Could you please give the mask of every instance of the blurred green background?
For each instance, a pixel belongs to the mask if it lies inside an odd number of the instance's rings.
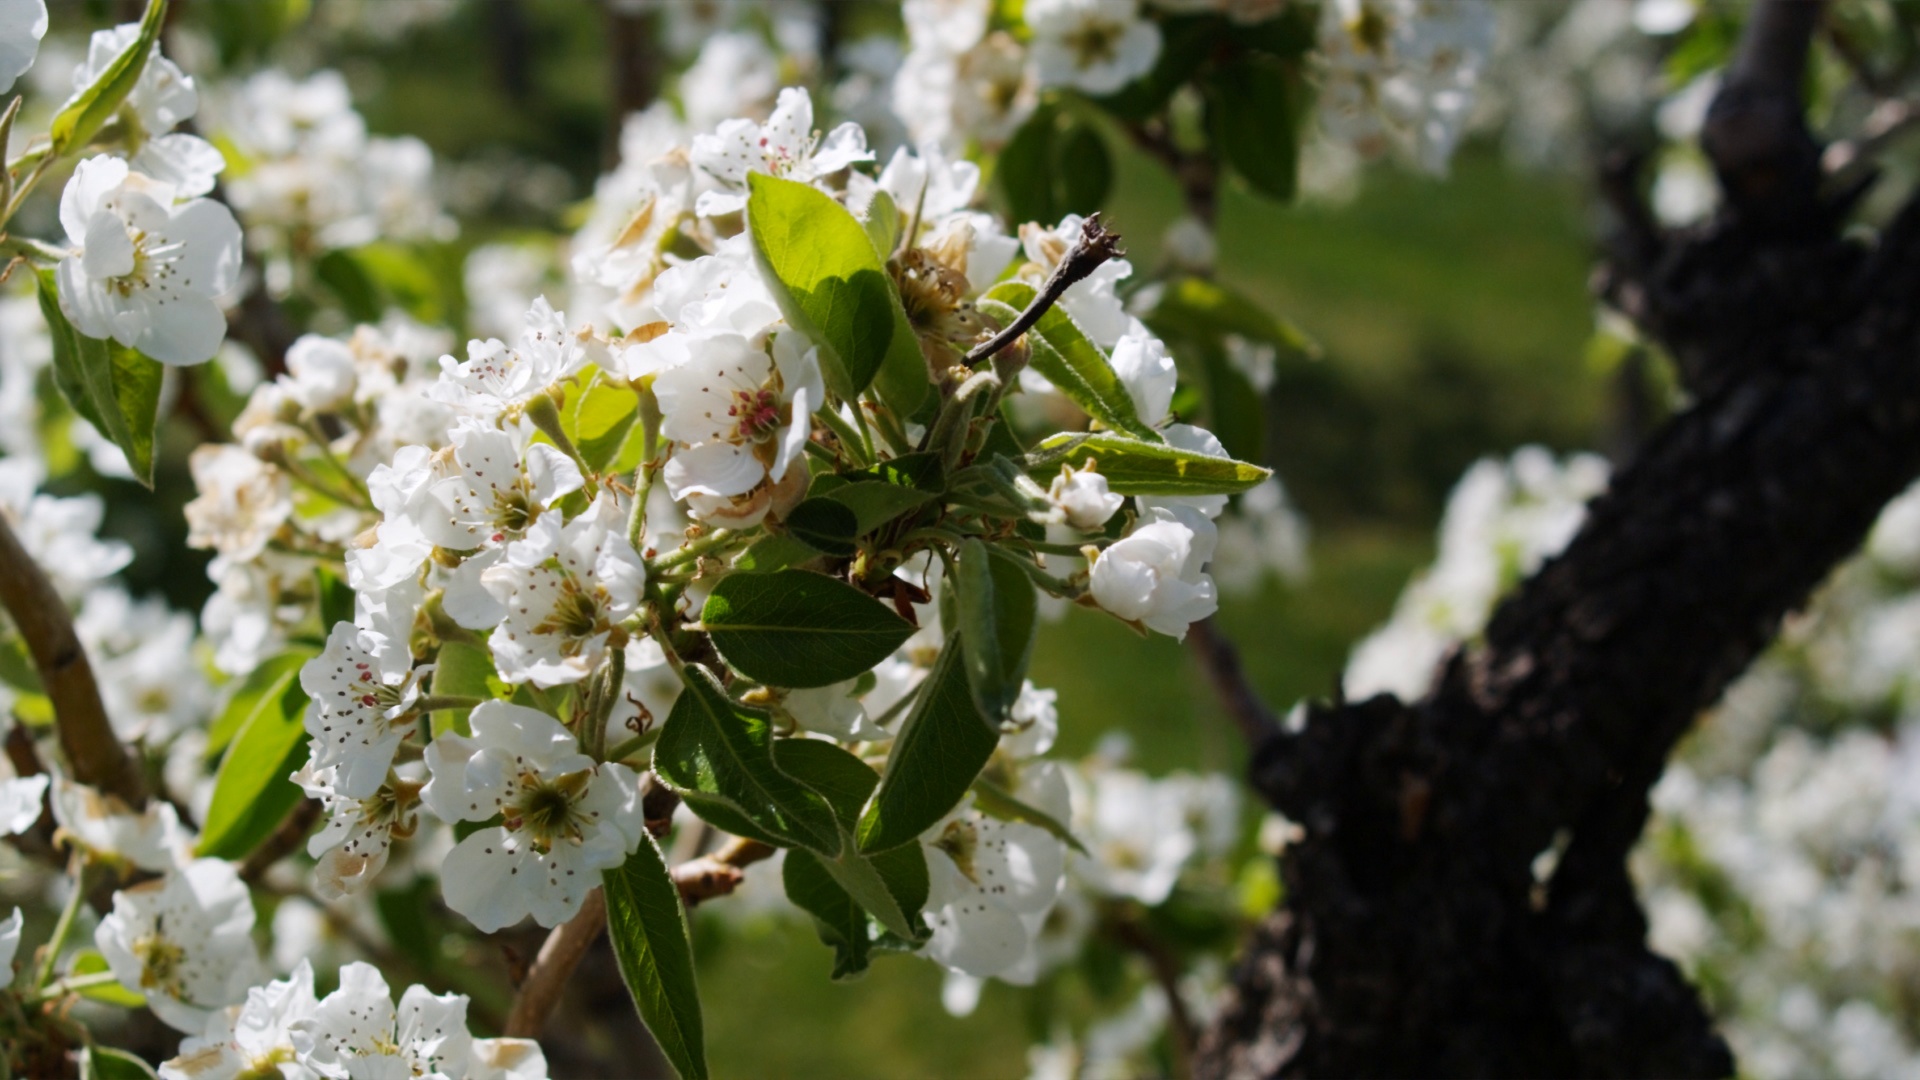
[[[1535,441],[1560,451],[1601,445],[1609,377],[1586,360],[1593,310],[1586,284],[1594,246],[1588,194],[1580,178],[1520,170],[1490,146],[1468,145],[1444,182],[1374,166],[1350,203],[1277,206],[1230,188],[1220,212],[1219,277],[1294,322],[1324,346],[1321,359],[1283,361],[1269,402],[1271,462],[1313,528],[1311,579],[1296,587],[1270,581],[1257,596],[1228,600],[1220,620],[1242,647],[1252,679],[1277,709],[1332,690],[1352,643],[1385,618],[1408,575],[1432,556],[1433,530],[1449,488],[1472,460]],[[830,953],[803,924],[731,918],[713,907],[695,915],[714,1071],[735,1076],[1022,1076],[1029,1042],[1040,1037],[1038,992],[991,984],[972,1019],[953,1020],[939,1006],[940,970],[916,959],[883,959],[859,982],[829,983]],[[564,169],[576,200],[586,195],[608,152],[610,75],[598,6],[570,0],[466,5],[450,19],[387,41],[301,41],[298,50],[308,67],[340,66],[373,130],[422,136],[444,161],[546,162]],[[1181,646],[1161,636],[1143,640],[1112,621],[1079,610],[1041,636],[1032,678],[1059,691],[1062,755],[1081,755],[1114,728],[1132,736],[1135,764],[1155,773],[1184,768],[1238,772],[1243,751]],[[196,609],[207,591],[201,558],[158,530],[183,528],[177,507],[191,495],[184,465],[188,441],[169,447],[156,515],[146,495],[116,481],[75,481],[111,491],[108,531],[134,542],[140,554],[128,577],[135,590],[163,590],[179,605]],[[1162,232],[1180,213],[1179,195],[1161,169],[1113,140],[1118,182],[1107,212],[1140,268],[1156,265]],[[233,28],[219,39],[224,60],[244,71],[273,28],[251,27],[250,0],[205,0]],[[468,223],[456,249],[508,235],[567,228],[564,210],[544,217],[510,210]]]

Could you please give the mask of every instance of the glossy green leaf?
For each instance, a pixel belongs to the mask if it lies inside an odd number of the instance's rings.
[[[806,184],[755,173],[749,175],[747,222],[757,260],[785,317],[820,347],[822,369],[830,389],[847,401],[874,383],[884,401],[901,415],[912,415],[930,389],[927,373],[912,327],[873,244],[862,224],[830,196]]]
[[[1018,698],[1035,638],[1037,602],[1033,580],[1006,556],[991,551],[981,540],[968,538],[959,548],[952,581],[960,640],[964,643],[964,661],[970,689],[980,713],[996,722],[1004,720]]]
[[[1259,461],[1265,458],[1266,400],[1242,372],[1229,363],[1223,345],[1205,345],[1195,349],[1203,365],[1207,419],[1206,428],[1216,436],[1229,454],[1241,460]]]
[[[50,125],[49,134],[54,155],[62,155],[85,145],[114,116],[138,82],[149,60],[164,24],[167,0],[149,0],[134,40],[94,81],[63,106]]]
[[[1027,339],[1032,347],[1030,364],[1093,418],[1108,427],[1150,441],[1159,441],[1160,435],[1137,414],[1131,394],[1115,373],[1104,352],[1087,337],[1064,310],[1055,305],[1042,316]],[[1008,281],[992,287],[980,303],[981,309],[1007,323],[1032,302],[1037,290],[1023,282]]]
[[[1235,459],[1215,457],[1162,444],[1143,442],[1114,433],[1105,432],[1089,434],[1060,434],[1045,440],[1026,456],[1026,468],[1035,476],[1051,478],[1065,463],[1077,468],[1091,457],[1113,492],[1125,495],[1183,495],[1232,494],[1249,489],[1270,476],[1270,470]]]
[[[1167,338],[1182,337],[1203,342],[1217,342],[1229,334],[1275,346],[1283,357],[1317,358],[1320,346],[1291,323],[1270,314],[1247,296],[1215,281],[1189,276],[1167,283],[1146,321],[1156,332]]]
[[[787,899],[812,917],[821,941],[836,951],[831,977],[836,980],[857,976],[868,968],[870,957],[870,939],[867,914],[837,882],[820,859],[805,851],[790,851],[782,862],[782,879]]]
[[[975,705],[961,657],[963,650],[957,638],[950,637],[894,742],[882,780],[863,811],[858,830],[859,850],[868,853],[884,851],[912,842],[960,802],[992,754],[1000,738],[996,727],[988,723]]]
[[[603,872],[609,934],[624,982],[645,1025],[683,1080],[694,1080],[708,1076],[701,1010],[688,925],[676,886],[652,837],[646,834],[633,855],[620,867]]]
[[[857,473],[823,476],[815,480],[814,493],[844,504],[855,513],[858,535],[865,535],[884,524],[937,498],[945,489],[939,455],[932,453],[913,453],[879,463]]]
[[[1074,122],[1061,133],[1058,142],[1058,156],[1055,165],[1062,217],[1068,214],[1090,215],[1101,208],[1112,189],[1114,174],[1112,160],[1105,141],[1096,127],[1089,123]]]
[[[702,609],[702,622],[723,659],[746,676],[767,685],[794,688],[823,687],[855,677],[873,668],[911,635],[914,628],[882,602],[837,579],[808,571],[789,569],[767,574],[733,574],[719,580]]]
[[[876,190],[864,216],[863,225],[876,254],[883,262],[892,256],[902,230],[900,209],[889,193],[883,190]]]
[[[566,414],[567,432],[586,465],[592,470],[603,471],[619,456],[638,419],[640,399],[637,393],[621,381],[611,381],[602,373],[587,382],[585,389],[578,394]]]
[[[1006,202],[1009,221],[1054,223],[1063,215],[1059,210],[1052,174],[1055,151],[1057,119],[1053,107],[1044,105],[1034,111],[1002,149],[995,165],[994,179]]]
[[[82,1052],[79,1073],[82,1080],[157,1080],[157,1073],[143,1059],[129,1052],[93,1044]]]
[[[161,364],[117,342],[86,337],[73,327],[61,309],[54,270],[37,270],[40,309],[47,322],[53,347],[54,382],[75,410],[124,453],[135,478],[151,489],[153,481],[155,432],[164,369]]]
[[[209,729],[207,753],[209,761],[224,750],[264,703],[284,693],[288,674],[297,679],[299,669],[315,654],[309,651],[290,651],[267,659],[246,676],[228,700],[226,705]]]
[[[460,641],[449,641],[442,644],[436,657],[431,689],[433,696],[462,697],[486,699],[495,696],[495,689],[491,681],[496,675],[491,653],[483,646]],[[434,734],[451,731],[464,735],[471,734],[469,724],[470,709],[437,710],[430,716]]]
[[[302,718],[309,699],[299,683],[297,667],[286,671],[259,696],[250,715],[236,735],[221,764],[198,848],[199,855],[232,859],[244,858],[279,825],[289,811],[304,797],[301,789],[288,778],[307,761],[308,746]]]
[[[343,574],[336,571],[329,565],[322,565],[315,568],[321,622],[321,626],[330,627],[342,622],[352,622],[355,616],[356,594]]]
[[[923,868],[916,884],[910,864],[903,866],[899,859],[884,863],[859,853],[851,838],[862,809],[880,779],[871,767],[834,743],[812,739],[786,739],[776,743],[774,757],[781,768],[827,799],[842,830],[844,846],[838,858],[817,860],[819,867],[861,910],[871,913],[885,929],[908,941],[925,936],[917,916],[926,899]]]
[[[654,750],[654,770],[695,811],[726,830],[784,846],[807,846],[830,858],[841,850],[840,828],[829,802],[777,766],[773,753],[774,739],[767,713],[734,703],[705,669],[695,665],[684,670],[685,690],[674,704]]]
[[[855,511],[843,503],[827,498],[809,498],[796,505],[786,516],[782,522],[789,535],[821,553],[832,556],[850,557],[858,551],[855,538],[861,531]]]
[[[799,539],[789,536],[768,533],[759,537],[733,561],[733,569],[754,573],[768,573],[800,565],[820,557],[822,553]]]
[[[1249,52],[1234,62],[1215,69],[1206,86],[1209,117],[1215,144],[1236,173],[1261,194],[1287,202],[1296,194],[1302,107],[1305,90],[1299,64]]]

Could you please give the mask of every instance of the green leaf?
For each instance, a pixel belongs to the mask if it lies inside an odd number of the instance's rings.
[[[1111,190],[1113,182],[1113,165],[1105,141],[1093,125],[1075,121],[1058,138],[1059,155],[1056,166],[1061,207],[1065,214],[1090,215],[1100,209]]]
[[[840,557],[850,557],[859,550],[853,539],[862,531],[854,511],[849,506],[829,498],[808,498],[797,505],[787,514],[782,523],[790,535],[823,554]]]
[[[888,657],[915,629],[880,601],[839,580],[808,571],[788,569],[768,574],[737,574],[724,577],[714,587],[702,610],[702,621],[721,656],[743,674],[765,685],[794,688],[822,687],[856,677]]]
[[[822,368],[829,388],[848,402],[876,381],[881,398],[901,416],[912,415],[925,397],[930,383],[911,323],[862,223],[828,195],[806,184],[755,173],[749,175],[748,225],[756,258],[785,317],[820,347]]]
[[[86,88],[78,93],[54,118],[49,130],[53,155],[60,156],[85,145],[120,108],[141,77],[164,23],[166,0],[149,0],[134,41]]]
[[[1055,154],[1056,116],[1053,106],[1041,106],[1030,116],[1003,148],[995,165],[995,178],[1006,200],[1009,221],[1055,223],[1065,214],[1059,212],[1052,174]]]
[[[356,594],[344,577],[327,565],[321,565],[316,567],[321,626],[331,627],[343,622],[351,623],[355,616]]]
[[[758,538],[734,560],[733,569],[753,573],[769,573],[806,563],[821,556],[821,552],[795,537],[768,533]]]
[[[1292,324],[1269,314],[1250,298],[1216,282],[1198,277],[1184,277],[1167,284],[1146,322],[1163,337],[1183,337],[1202,342],[1219,342],[1227,333],[1273,345],[1284,355],[1305,358],[1318,357],[1319,345]]]
[[[870,962],[870,940],[867,914],[837,882],[820,859],[807,852],[796,850],[788,853],[783,861],[782,880],[788,900],[811,916],[821,941],[836,951],[831,977],[837,981],[864,973]]]
[[[587,382],[566,416],[567,433],[589,469],[603,472],[619,455],[638,419],[640,400],[638,394],[622,382],[609,380],[603,372]]]
[[[157,1073],[144,1060],[129,1052],[93,1044],[82,1052],[79,1074],[83,1080],[157,1080]]]
[[[1064,463],[1077,467],[1092,457],[1096,470],[1107,479],[1111,492],[1126,495],[1185,495],[1232,494],[1249,489],[1270,476],[1270,470],[1235,459],[1215,457],[1162,444],[1141,442],[1115,433],[1104,432],[1089,434],[1060,434],[1045,440],[1026,457],[1025,466],[1032,475],[1051,478]]]
[[[775,745],[774,758],[781,768],[829,800],[842,830],[843,850],[837,858],[819,860],[821,867],[858,906],[871,914],[888,930],[905,940],[919,940],[925,935],[917,917],[927,898],[927,882],[923,853],[916,873],[911,855],[889,859],[895,852],[871,858],[858,852],[851,836],[863,807],[880,779],[873,769],[851,753],[828,741],[802,738],[781,740]]]
[[[991,551],[981,540],[970,538],[960,546],[953,579],[958,632],[964,645],[964,663],[973,701],[983,715],[997,722],[1004,720],[1019,695],[1035,638],[1037,602],[1033,581],[1010,557]]]
[[[123,1008],[142,1008],[147,1004],[144,995],[128,989],[116,981],[87,987],[79,991],[81,995],[93,1000]],[[86,949],[76,954],[68,972],[70,977],[91,975],[109,972],[110,966],[104,955],[96,949]]]
[[[995,167],[997,179],[1008,204],[1010,220],[1053,224],[1070,213],[1089,214],[1099,209],[1112,188],[1113,166],[1105,141],[1094,126],[1057,108],[1042,106],[1028,119],[1004,148]]]
[[[280,824],[290,810],[304,797],[301,789],[287,778],[305,763],[309,752],[302,717],[309,698],[299,685],[297,666],[282,673],[272,686],[263,692],[221,763],[197,854],[230,859],[243,859]]]
[[[868,206],[863,225],[876,254],[883,262],[891,257],[898,242],[902,227],[900,210],[889,193],[883,190],[877,190]]]
[[[767,713],[734,703],[703,667],[688,666],[682,675],[687,689],[674,704],[654,750],[654,770],[697,813],[727,831],[783,846],[807,846],[831,858],[841,850],[840,830],[830,803],[780,768],[773,755],[774,739]]]
[[[53,346],[54,381],[75,411],[124,452],[135,478],[150,489],[153,485],[154,437],[164,368],[161,364],[117,342],[86,337],[73,327],[61,309],[54,270],[37,270],[40,308],[49,328]]]
[[[1005,820],[1024,822],[1044,829],[1077,851],[1088,855],[1087,849],[1071,832],[1066,825],[1050,814],[1020,799],[1005,789],[983,778],[975,781],[972,789],[975,795],[975,806],[987,815]]]
[[[871,854],[911,843],[959,803],[993,753],[1000,737],[996,728],[988,723],[973,702],[957,638],[949,638],[891,749],[885,774],[864,810],[858,829],[859,850]]]
[[[1296,193],[1302,106],[1305,93],[1299,63],[1283,61],[1261,54],[1249,53],[1215,70],[1206,86],[1208,109],[1215,143],[1235,172],[1261,193],[1282,201],[1291,201]]]
[[[357,322],[377,322],[386,307],[379,285],[350,250],[334,248],[313,262],[315,277],[332,291],[349,318]]]
[[[296,679],[300,669],[315,653],[301,650],[279,654],[264,661],[243,679],[209,730],[206,754],[210,760],[224,750],[263,705],[270,705],[285,691],[286,679],[289,674]]]
[[[1207,429],[1213,432],[1230,455],[1242,460],[1262,460],[1265,456],[1265,398],[1242,373],[1229,363],[1223,346],[1210,344],[1195,349],[1204,365],[1204,384],[1208,416]]]
[[[1064,310],[1056,305],[1043,314],[1028,337],[1031,348],[1031,366],[1055,384],[1094,419],[1112,429],[1128,432],[1142,439],[1159,442],[1160,436],[1147,422],[1138,417],[1131,394],[1113,370],[1104,352],[1090,341]],[[1007,281],[993,287],[979,303],[982,310],[1008,323],[1035,300],[1036,289],[1019,281]]]
[[[633,855],[622,866],[603,872],[609,934],[625,984],[645,1025],[683,1080],[696,1080],[707,1076],[702,1017],[689,931],[679,895],[653,837],[646,835]]]
[[[814,493],[844,504],[855,513],[858,535],[865,535],[882,525],[937,498],[945,489],[943,471],[938,453],[911,453],[882,462],[856,473],[822,476],[815,480]]]
[[[497,695],[491,680],[495,677],[495,669],[490,652],[482,646],[460,641],[447,641],[442,644],[436,658],[431,689],[432,695],[487,699]],[[435,711],[430,717],[434,734],[451,731],[464,735],[470,735],[469,721],[470,709],[450,709]]]

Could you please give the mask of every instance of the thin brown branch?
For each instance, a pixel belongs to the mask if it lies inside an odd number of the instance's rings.
[[[1198,1031],[1180,990],[1179,981],[1182,973],[1178,959],[1167,945],[1156,937],[1134,917],[1120,917],[1111,922],[1110,930],[1117,941],[1143,958],[1166,1000],[1168,1011],[1168,1035],[1172,1054],[1171,1071],[1175,1080],[1189,1080],[1193,1075],[1193,1053],[1198,1037]]]
[[[30,650],[44,691],[54,707],[58,737],[74,779],[116,796],[137,810],[146,803],[145,785],[135,762],[116,736],[107,717],[86,653],[76,634],[65,603],[41,569],[22,547],[4,513],[0,513],[0,598]]]
[[[248,856],[241,867],[240,876],[249,883],[257,883],[269,868],[297,849],[319,818],[322,806],[318,799],[303,799],[290,810],[277,829]]]
[[[506,1022],[505,1034],[510,1037],[539,1038],[573,971],[606,926],[606,908],[603,890],[596,888],[589,893],[580,912],[572,919],[553,930],[543,945],[517,992]]]
[[[1250,747],[1258,747],[1282,729],[1279,721],[1247,680],[1237,648],[1217,626],[1215,618],[1210,617],[1190,626],[1187,640],[1190,650],[1205,672],[1214,691]]]
[[[705,900],[730,894],[738,888],[744,877],[744,868],[773,856],[776,849],[758,841],[735,837],[715,853],[698,857],[673,867],[671,873],[684,905],[690,909]]]
[[[1006,327],[968,353],[964,362],[969,367],[976,366],[1009,346],[1034,326],[1071,286],[1084,279],[1103,263],[1125,255],[1119,235],[1107,230],[1097,211],[1083,221],[1080,235],[1062,258],[1031,303]]]

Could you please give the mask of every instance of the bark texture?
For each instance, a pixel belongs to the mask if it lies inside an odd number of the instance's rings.
[[[1661,235],[1629,206],[1601,291],[1671,351],[1695,403],[1657,430],[1616,476],[1571,544],[1497,609],[1482,644],[1449,658],[1426,699],[1406,704],[1390,697],[1315,707],[1295,731],[1268,730],[1256,743],[1251,779],[1258,792],[1305,831],[1281,858],[1287,899],[1248,943],[1227,1007],[1200,1047],[1199,1075],[1730,1075],[1733,1059],[1696,994],[1670,962],[1652,953],[1625,860],[1648,816],[1647,794],[1681,734],[1772,639],[1781,620],[1860,544],[1884,505],[1920,476],[1920,204],[1912,204],[1874,241],[1840,235],[1852,193],[1822,195],[1795,88],[1818,5],[1761,0],[1703,141],[1714,158],[1730,207],[1710,227]],[[1558,851],[1556,868],[1536,877],[1537,858]]]

